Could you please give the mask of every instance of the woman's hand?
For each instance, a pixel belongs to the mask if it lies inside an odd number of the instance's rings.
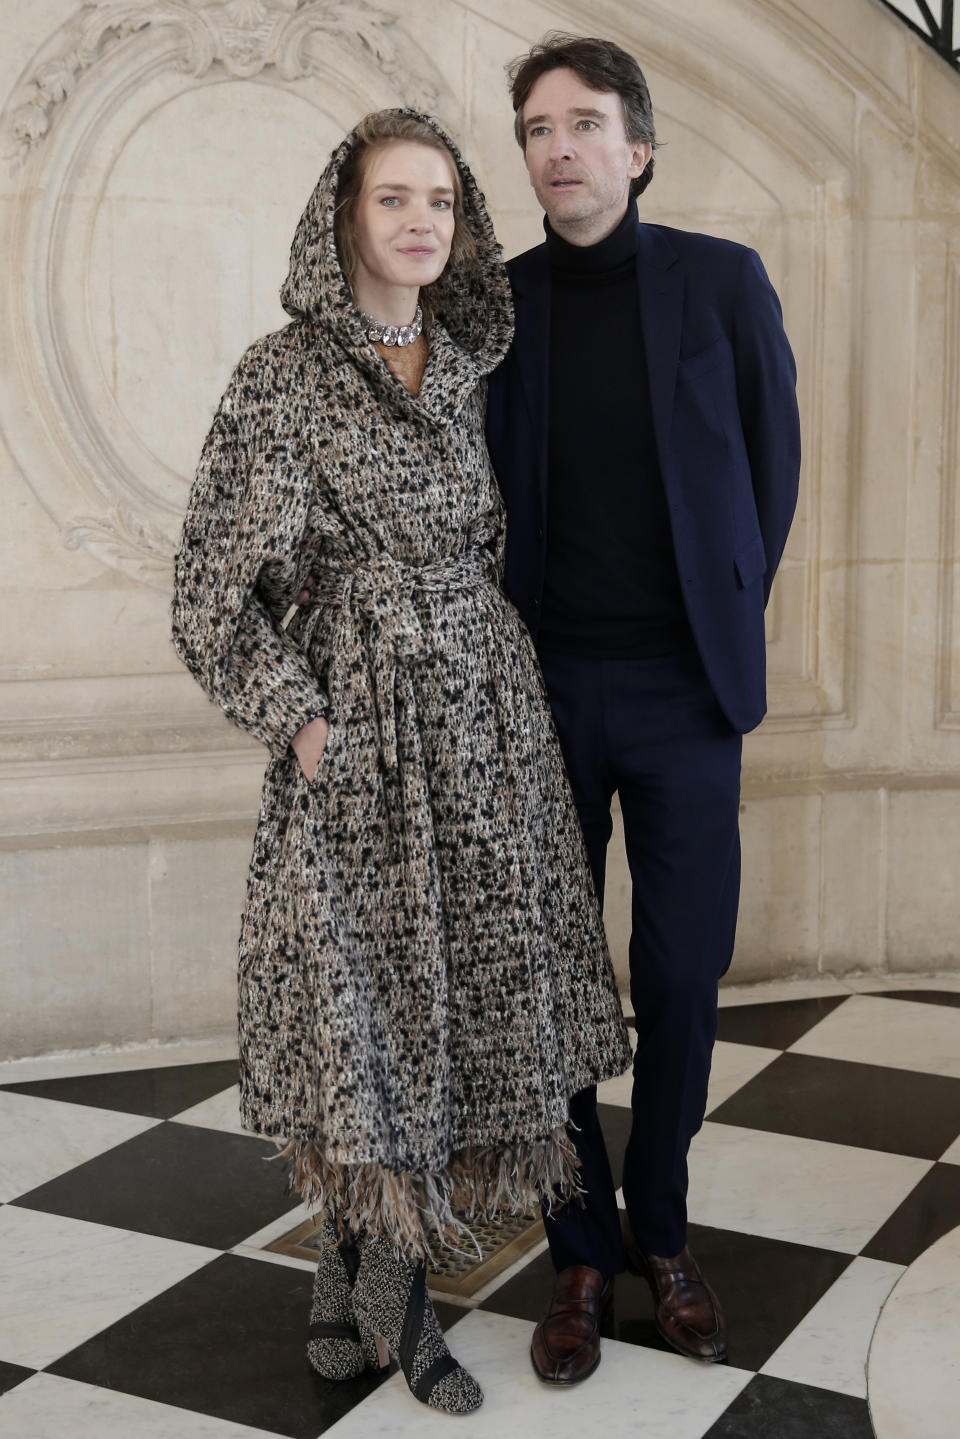
[[[291,744],[296,754],[303,773],[308,782],[313,780],[327,743],[329,728],[327,720],[320,715],[300,728],[292,738]]]

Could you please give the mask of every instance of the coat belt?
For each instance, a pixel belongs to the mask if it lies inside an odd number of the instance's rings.
[[[487,548],[476,548],[421,566],[405,564],[386,552],[359,560],[326,560],[313,570],[315,582],[299,639],[306,650],[322,615],[340,611],[330,657],[329,686],[332,696],[339,696],[350,681],[345,662],[360,640],[368,661],[369,688],[377,721],[380,757],[386,772],[396,771],[398,764],[395,703],[397,668],[416,664],[431,652],[414,604],[415,594],[463,591],[497,581],[494,557]]]

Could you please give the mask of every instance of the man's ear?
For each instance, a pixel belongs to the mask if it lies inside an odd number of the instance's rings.
[[[629,175],[631,179],[638,178],[646,167],[652,155],[652,146],[648,141],[639,142],[634,146],[629,169]]]

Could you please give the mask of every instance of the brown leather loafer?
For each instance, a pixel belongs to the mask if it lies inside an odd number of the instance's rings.
[[[655,1323],[657,1331],[666,1343],[685,1356],[709,1362],[723,1362],[727,1356],[727,1340],[724,1316],[717,1296],[703,1276],[687,1246],[676,1256],[667,1258],[640,1251],[634,1242],[628,1240],[626,1246],[628,1265],[649,1282],[656,1306]]]
[[[572,1266],[558,1273],[550,1306],[546,1316],[536,1327],[531,1344],[531,1357],[534,1369],[543,1381],[557,1385],[572,1385],[590,1377],[600,1362],[600,1318],[612,1299],[613,1279],[605,1280],[600,1272],[588,1266]]]

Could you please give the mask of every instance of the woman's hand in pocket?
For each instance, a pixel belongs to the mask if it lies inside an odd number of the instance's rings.
[[[303,773],[308,782],[313,780],[327,744],[329,729],[327,720],[320,715],[300,728],[292,738],[291,743],[299,762]]]

